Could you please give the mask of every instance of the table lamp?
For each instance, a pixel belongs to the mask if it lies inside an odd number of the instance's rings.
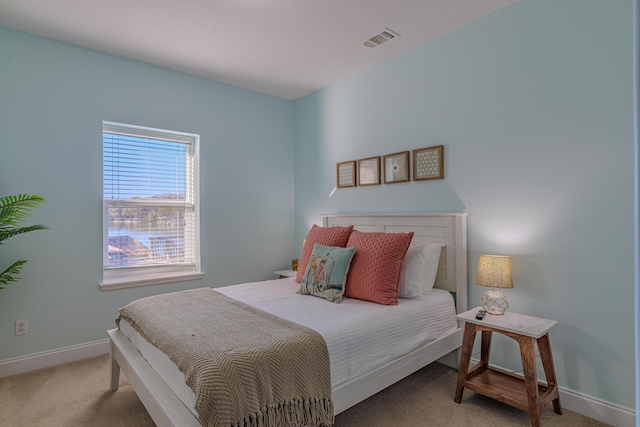
[[[509,307],[507,297],[500,291],[495,288],[514,288],[511,265],[510,256],[485,255],[481,255],[479,259],[476,280],[476,284],[482,286],[493,288],[482,295],[482,301],[483,309],[488,313],[494,315],[503,315]]]

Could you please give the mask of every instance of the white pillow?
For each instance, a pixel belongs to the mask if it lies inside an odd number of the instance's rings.
[[[398,287],[398,298],[416,298],[422,296],[424,287],[423,281],[427,256],[426,251],[427,245],[409,246],[403,262]]]
[[[420,245],[410,246],[405,256],[401,271],[398,288],[398,297],[407,299],[419,297],[424,294],[430,294],[434,285],[439,263],[441,249],[444,245],[441,243],[426,243]]]
[[[430,294],[433,288],[437,274],[442,247],[446,246],[442,243],[429,243],[424,245],[425,247],[426,258],[423,281],[423,294]]]

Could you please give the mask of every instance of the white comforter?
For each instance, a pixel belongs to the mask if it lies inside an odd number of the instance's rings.
[[[215,289],[228,296],[317,331],[324,337],[329,351],[331,367],[331,381],[333,387],[362,375],[439,337],[456,328],[454,300],[449,292],[437,289],[419,299],[399,299],[398,306],[386,306],[345,297],[339,305],[317,297],[296,294],[299,284],[292,278],[222,287]],[[194,395],[184,382],[183,376],[169,358],[139,335],[124,321],[119,327],[188,408],[193,409]]]

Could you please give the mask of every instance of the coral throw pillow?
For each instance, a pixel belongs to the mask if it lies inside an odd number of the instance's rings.
[[[345,227],[320,227],[314,224],[307,235],[301,255],[299,259],[298,268],[296,276],[296,281],[300,283],[305,273],[315,243],[319,243],[326,246],[339,247],[346,247],[347,242],[353,229],[353,225]]]
[[[413,237],[413,232],[405,233],[360,232],[356,230],[352,232],[346,246],[356,246],[356,251],[352,261],[347,280],[344,296],[365,300],[387,305],[397,305],[398,286],[403,260]]]

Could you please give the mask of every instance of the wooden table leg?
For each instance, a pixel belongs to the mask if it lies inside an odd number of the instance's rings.
[[[561,415],[562,413],[562,409],[559,397],[559,393],[555,371],[548,334],[546,334],[537,340],[539,350],[542,364],[549,389],[553,389],[552,393],[556,398],[552,400],[554,412]]]
[[[482,330],[481,349],[481,364],[483,370],[489,367],[490,350],[492,335],[492,331]]]
[[[535,351],[534,344],[536,340],[534,338],[523,336],[519,336],[517,340],[520,345],[521,356],[524,375],[524,382],[527,395],[530,418],[532,427],[540,427],[540,416],[541,410],[539,398],[538,382],[536,372]]]
[[[455,395],[453,402],[460,403],[461,401],[470,361],[472,354],[476,331],[476,325],[467,322],[465,323],[463,340],[461,348],[460,362]]]

